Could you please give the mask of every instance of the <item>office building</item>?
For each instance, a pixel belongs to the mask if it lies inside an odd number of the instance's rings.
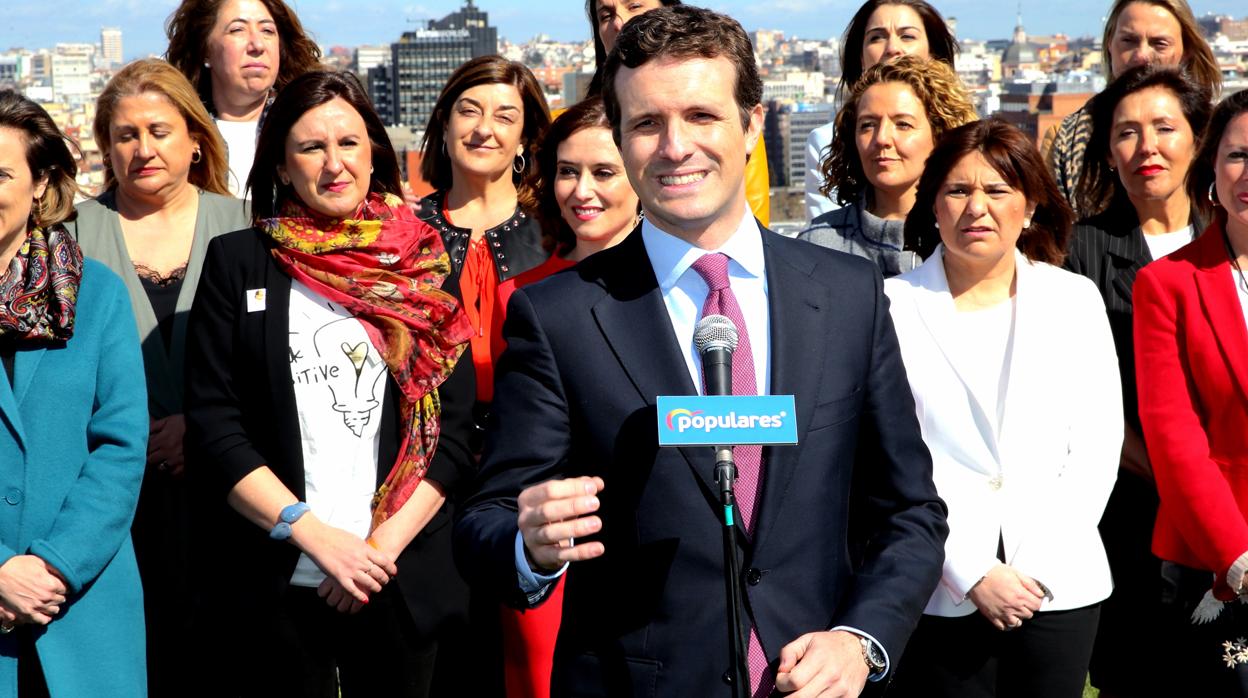
[[[391,101],[388,120],[391,125],[402,125],[414,130],[424,128],[439,94],[454,71],[467,61],[478,56],[494,54],[498,50],[497,29],[489,25],[487,13],[477,8],[473,0],[467,0],[462,8],[438,20],[429,20],[426,28],[404,33],[399,40],[391,45],[390,78],[389,93]],[[370,89],[384,90],[375,84],[375,73],[369,72]]]
[[[101,44],[102,62],[107,67],[116,67],[124,64],[122,37],[122,32],[120,28],[112,27],[103,27],[101,31]]]

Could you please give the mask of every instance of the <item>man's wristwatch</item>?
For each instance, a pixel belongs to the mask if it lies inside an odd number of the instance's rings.
[[[883,673],[887,667],[886,661],[882,651],[876,644],[867,638],[860,636],[864,660],[869,670],[869,675],[874,676]]]

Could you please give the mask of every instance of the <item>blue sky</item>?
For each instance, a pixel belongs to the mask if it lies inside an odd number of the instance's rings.
[[[36,48],[63,42],[96,42],[100,26],[113,25],[122,27],[127,59],[164,51],[163,24],[178,0],[4,0],[5,9],[0,12],[0,50],[12,46]],[[462,0],[426,0],[417,3],[398,0],[288,0],[317,40],[325,45],[379,44],[394,41],[405,29],[449,13],[462,5]],[[781,29],[788,35],[821,39],[840,34],[861,0],[712,0],[702,3],[695,0],[693,4],[703,4],[736,17],[748,29]],[[518,42],[542,32],[562,41],[580,39],[589,35],[581,0],[476,0],[503,36]],[[1021,4],[1025,27],[1032,34],[1064,32],[1073,36],[1098,33],[1110,0],[1026,0]],[[960,36],[976,38],[1007,38],[1012,31],[1018,4],[1014,2],[987,2],[983,0],[934,0],[944,15],[958,17]],[[1244,0],[1195,0],[1192,7],[1198,15],[1210,12],[1242,16],[1248,13]]]

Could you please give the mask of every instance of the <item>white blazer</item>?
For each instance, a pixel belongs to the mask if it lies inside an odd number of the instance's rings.
[[[1091,280],[1047,264],[1030,262],[1018,251],[1015,318],[1000,427],[970,390],[947,353],[962,344],[954,341],[956,311],[945,274],[942,245],[920,268],[884,282],[923,436],[933,456],[935,485],[950,510],[942,582],[929,601],[924,613],[949,617],[969,615],[977,610],[966,594],[997,563],[998,535],[1003,538],[1006,563],[1046,585],[1054,596],[1040,610],[1070,610],[1103,601],[1112,589],[1110,572],[1097,526],[1116,478],[1124,430],[1120,380],[1115,349],[1102,300]]]

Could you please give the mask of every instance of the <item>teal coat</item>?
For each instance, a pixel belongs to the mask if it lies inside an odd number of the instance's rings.
[[[145,462],[148,416],[142,359],[129,300],[120,278],[90,258],[84,264],[73,337],[61,346],[17,351],[12,385],[0,369],[0,565],[17,554],[35,554],[62,571],[71,590],[58,618],[35,632],[35,645],[53,698],[146,696],[142,591],[129,535]],[[14,634],[0,636],[0,697],[17,696],[17,641]]]

